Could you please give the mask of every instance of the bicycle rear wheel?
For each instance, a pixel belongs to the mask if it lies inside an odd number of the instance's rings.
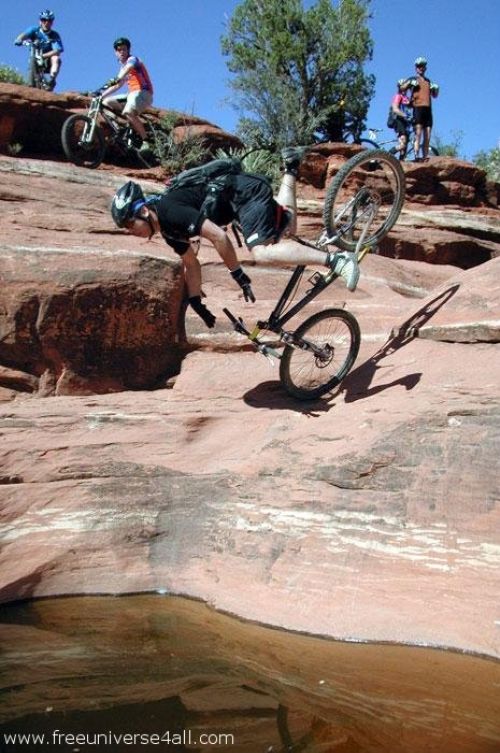
[[[280,378],[286,390],[295,398],[308,400],[318,398],[336,387],[347,374],[353,365],[358,353],[360,344],[360,331],[358,323],[353,315],[343,309],[330,309],[317,313],[304,321],[294,333],[294,345],[286,345],[280,362]]]
[[[101,164],[106,150],[106,144],[102,132],[98,126],[95,127],[92,137],[90,137],[92,121],[89,117],[76,114],[69,117],[63,125],[61,133],[61,139],[64,152],[68,159],[75,164],[79,166],[85,166],[89,168],[94,168]]]
[[[365,247],[376,245],[390,230],[398,219],[404,201],[405,179],[401,165],[397,159],[382,149],[363,151],[345,163],[327,189],[323,214],[323,219],[327,234],[338,247],[354,252],[360,239]]]

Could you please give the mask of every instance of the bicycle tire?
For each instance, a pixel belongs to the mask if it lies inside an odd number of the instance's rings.
[[[367,149],[380,149],[380,145],[377,142],[370,139],[361,139],[355,143]]]
[[[360,152],[346,162],[337,173],[326,192],[323,214],[324,226],[329,237],[335,238],[334,244],[345,250],[354,251],[361,237],[363,246],[374,246],[388,233],[397,221],[404,201],[405,187],[405,176],[399,161],[383,149]]]
[[[439,150],[435,147],[431,145],[429,147],[429,152],[434,156],[440,156]]]
[[[358,354],[361,336],[358,322],[351,313],[342,309],[326,309],[311,316],[298,327],[294,334],[295,341],[311,341],[311,337],[319,338],[319,344],[326,351],[323,357],[308,350],[286,344],[280,362],[280,379],[287,392],[296,399],[311,400],[320,397],[334,388],[343,380],[352,367]]]
[[[94,136],[91,144],[82,144],[79,138],[85,128],[91,126],[92,121],[88,116],[76,114],[69,117],[63,125],[61,133],[61,139],[64,152],[67,158],[76,165],[91,168],[96,168],[101,164],[106,150],[106,144],[101,129],[97,126],[94,131]]]
[[[38,72],[38,69],[34,55],[31,55],[29,63],[28,74],[27,79],[29,87],[36,88],[41,88],[40,81],[40,76]]]

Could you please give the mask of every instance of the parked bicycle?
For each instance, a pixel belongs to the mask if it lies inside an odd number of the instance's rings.
[[[21,43],[29,49],[29,55],[28,74],[27,78],[29,86],[43,90],[52,91],[52,85],[49,79],[50,69],[50,60],[42,57],[42,51],[40,45],[35,41],[25,40]]]
[[[68,159],[76,165],[91,168],[96,168],[101,164],[108,149],[115,148],[125,156],[131,156],[145,166],[150,167],[157,163],[155,155],[141,154],[139,150],[142,142],[140,138],[129,124],[125,116],[108,106],[103,99],[102,95],[103,87],[97,91],[93,93],[88,110],[86,115],[76,114],[69,117],[62,126],[61,139],[64,152]],[[147,115],[142,114],[148,136],[149,143],[156,144],[158,135],[152,122]]]
[[[378,134],[382,133],[383,129],[370,128],[368,131],[368,138],[361,138],[355,142],[368,149],[383,149],[393,155],[399,157],[400,150],[397,135],[385,140],[380,140]],[[408,143],[404,160],[411,161],[415,159],[414,148],[415,133],[414,126],[410,125],[408,133]],[[429,150],[430,154],[434,156],[439,156],[439,151],[435,146],[430,145]]]
[[[228,309],[224,309],[235,330],[249,339],[257,351],[269,358],[278,360],[280,380],[289,394],[298,399],[315,399],[337,387],[350,371],[358,354],[361,336],[358,322],[351,313],[343,309],[329,308],[314,314],[301,323],[296,329],[288,330],[284,328],[288,321],[339,277],[333,272],[314,272],[308,280],[310,287],[294,305],[293,300],[305,271],[305,265],[299,265],[294,270],[274,309],[266,320],[258,321],[250,332],[242,318],[234,316]],[[388,233],[398,219],[404,201],[405,177],[399,161],[383,150],[361,152],[350,159],[338,172],[326,192],[323,213],[324,230],[315,243],[293,235],[293,239],[304,245],[327,250],[330,245],[355,253],[359,262]],[[263,341],[260,336],[263,330],[278,335],[278,343]],[[285,347],[278,351],[281,343]]]

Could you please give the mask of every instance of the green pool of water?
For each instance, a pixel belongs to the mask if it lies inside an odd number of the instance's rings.
[[[42,600],[0,607],[0,752],[5,753],[102,751],[108,753],[146,751],[202,751],[206,753],[415,753],[500,753],[500,663],[487,658],[428,648],[391,645],[346,643],[298,635],[243,622],[214,611],[199,602],[157,595],[119,597],[79,597]]]

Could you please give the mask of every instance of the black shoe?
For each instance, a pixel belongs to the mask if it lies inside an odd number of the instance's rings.
[[[55,87],[56,83],[56,78],[51,75],[50,74],[46,80],[46,90],[49,91],[53,91]]]
[[[302,158],[309,147],[301,146],[296,147],[287,147],[282,150],[281,154],[284,164],[285,172],[297,176]]]

